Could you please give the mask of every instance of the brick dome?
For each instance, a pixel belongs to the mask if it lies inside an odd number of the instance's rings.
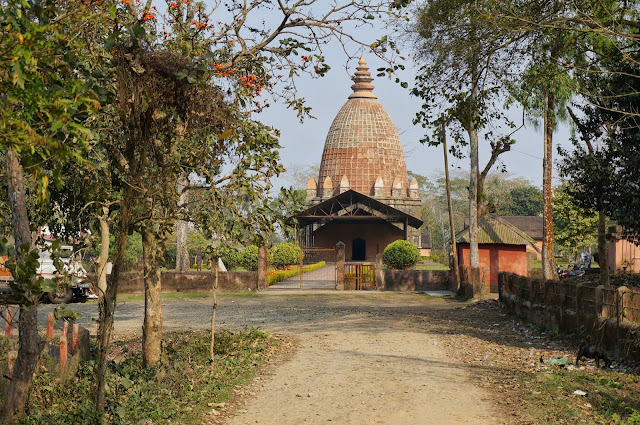
[[[318,196],[326,197],[329,193],[336,194],[343,190],[346,183],[349,188],[369,196],[384,197],[392,197],[392,187],[395,196],[407,197],[408,177],[400,139],[395,126],[390,117],[373,92],[372,79],[365,60],[362,56],[354,77],[353,92],[335,118],[328,132],[321,161],[318,183]]]

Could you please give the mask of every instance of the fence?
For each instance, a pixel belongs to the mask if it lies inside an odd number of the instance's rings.
[[[542,325],[549,329],[557,328],[564,331],[576,333],[608,348],[613,349],[620,355],[640,354],[640,289],[623,286],[606,289],[601,285],[561,281],[557,282],[532,279],[508,273],[498,273],[499,298],[506,308],[534,323]]]
[[[75,373],[80,361],[88,359],[89,351],[89,331],[75,323],[64,321],[59,323],[57,333],[53,326],[55,322],[53,313],[49,313],[47,320],[46,334],[43,336],[46,342],[45,349],[49,356],[51,365],[55,364],[62,380]],[[1,309],[0,316],[4,322],[4,333],[0,347],[0,358],[6,358],[6,365],[2,364],[3,376],[11,376],[18,352],[18,338],[19,330],[17,309],[8,306]],[[59,333],[57,340],[53,338]],[[39,364],[43,363],[41,357]]]

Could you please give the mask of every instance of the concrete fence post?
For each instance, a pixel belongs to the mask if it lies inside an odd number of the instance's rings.
[[[345,244],[341,241],[336,244],[336,289],[341,290],[345,290]]]
[[[601,318],[602,316],[604,300],[604,285],[600,285],[595,288],[595,314],[597,318]]]
[[[267,258],[267,251],[265,247],[260,247],[258,251],[258,267],[257,278],[258,280],[256,290],[268,289],[267,274],[268,269]]]
[[[376,263],[375,267],[376,279],[376,289],[381,291],[385,290],[386,283],[385,280],[385,272],[383,266],[382,254],[378,253],[376,256]]]

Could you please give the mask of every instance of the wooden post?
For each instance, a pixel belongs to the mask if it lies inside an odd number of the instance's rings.
[[[5,326],[5,334],[6,336],[10,336],[12,335],[13,325],[13,311],[9,306],[6,311]]]
[[[455,230],[453,212],[451,197],[450,181],[448,167],[448,162],[446,138],[446,130],[443,116],[441,127],[441,134],[444,154],[445,176],[445,182],[448,206],[451,245],[452,253],[452,265],[451,270],[456,288],[455,292],[458,293],[461,284],[458,266],[457,249],[455,237]]]
[[[67,362],[68,353],[67,348],[67,337],[63,334],[60,338],[60,367],[61,375],[62,375],[66,372]]]
[[[66,338],[64,339],[68,339],[68,336],[69,322],[65,320],[63,323],[63,336]]]
[[[47,342],[48,342],[52,339],[53,335],[53,327],[54,315],[53,313],[49,313],[47,317]]]

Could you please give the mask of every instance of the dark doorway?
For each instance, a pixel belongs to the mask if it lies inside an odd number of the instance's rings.
[[[364,261],[366,258],[366,243],[364,239],[360,238],[355,238],[352,243],[352,261]]]

